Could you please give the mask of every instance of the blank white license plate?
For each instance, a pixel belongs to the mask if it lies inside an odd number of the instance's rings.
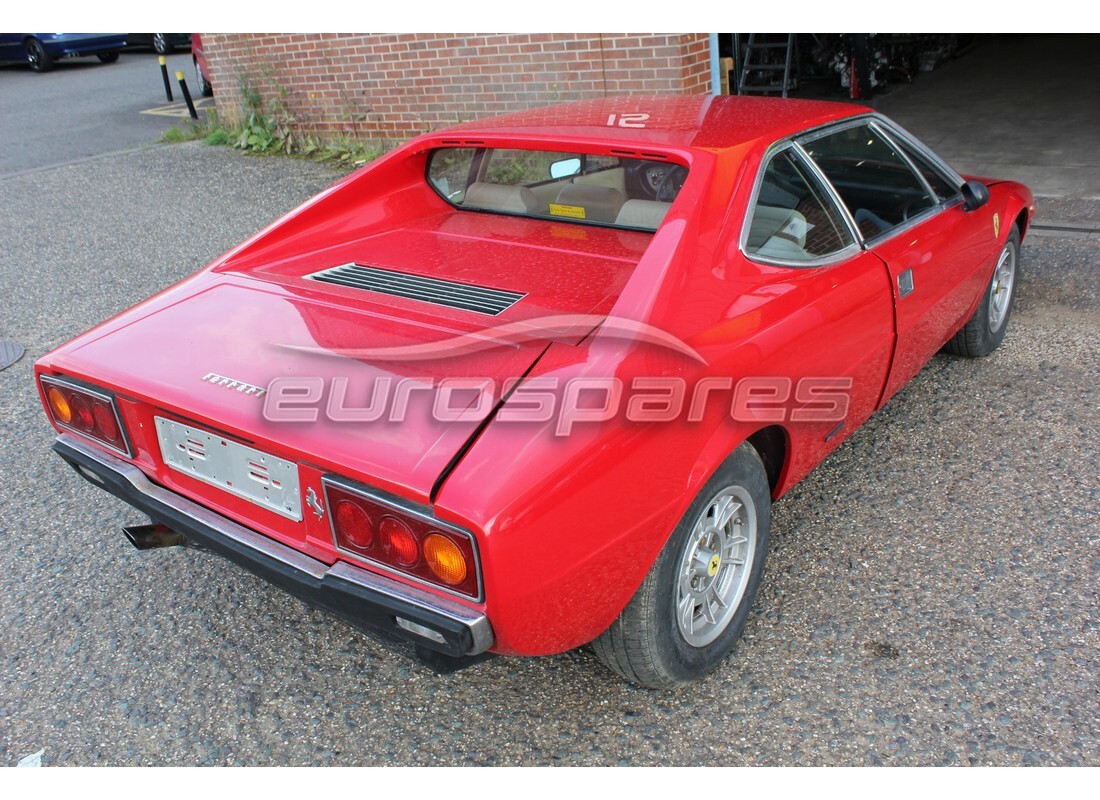
[[[156,417],[155,421],[163,462],[171,468],[296,521],[302,520],[298,465],[195,427]]]

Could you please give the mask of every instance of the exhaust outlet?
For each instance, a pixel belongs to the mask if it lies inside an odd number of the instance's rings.
[[[189,544],[188,540],[182,535],[161,524],[148,524],[133,526],[123,527],[123,532],[134,547],[140,550],[178,546],[185,546]]]

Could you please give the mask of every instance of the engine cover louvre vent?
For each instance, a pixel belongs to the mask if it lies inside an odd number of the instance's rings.
[[[312,280],[435,304],[490,315],[498,315],[523,298],[525,294],[415,275],[391,270],[351,263],[311,274],[305,277]]]

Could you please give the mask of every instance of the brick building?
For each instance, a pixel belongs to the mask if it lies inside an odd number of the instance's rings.
[[[419,133],[484,116],[553,103],[618,94],[703,93],[710,91],[708,34],[202,34],[219,116],[226,123],[240,120],[246,89],[261,97],[265,111],[279,115],[297,130],[327,140],[344,139],[394,144]]]

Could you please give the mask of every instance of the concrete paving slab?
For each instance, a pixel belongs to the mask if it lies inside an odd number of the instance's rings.
[[[1029,185],[1038,197],[1100,200],[1100,104],[1097,100],[1096,76],[1100,74],[1100,35],[1003,35],[984,41],[961,57],[929,73],[921,73],[913,84],[874,100],[872,105],[910,130],[961,172],[1017,180]]]

